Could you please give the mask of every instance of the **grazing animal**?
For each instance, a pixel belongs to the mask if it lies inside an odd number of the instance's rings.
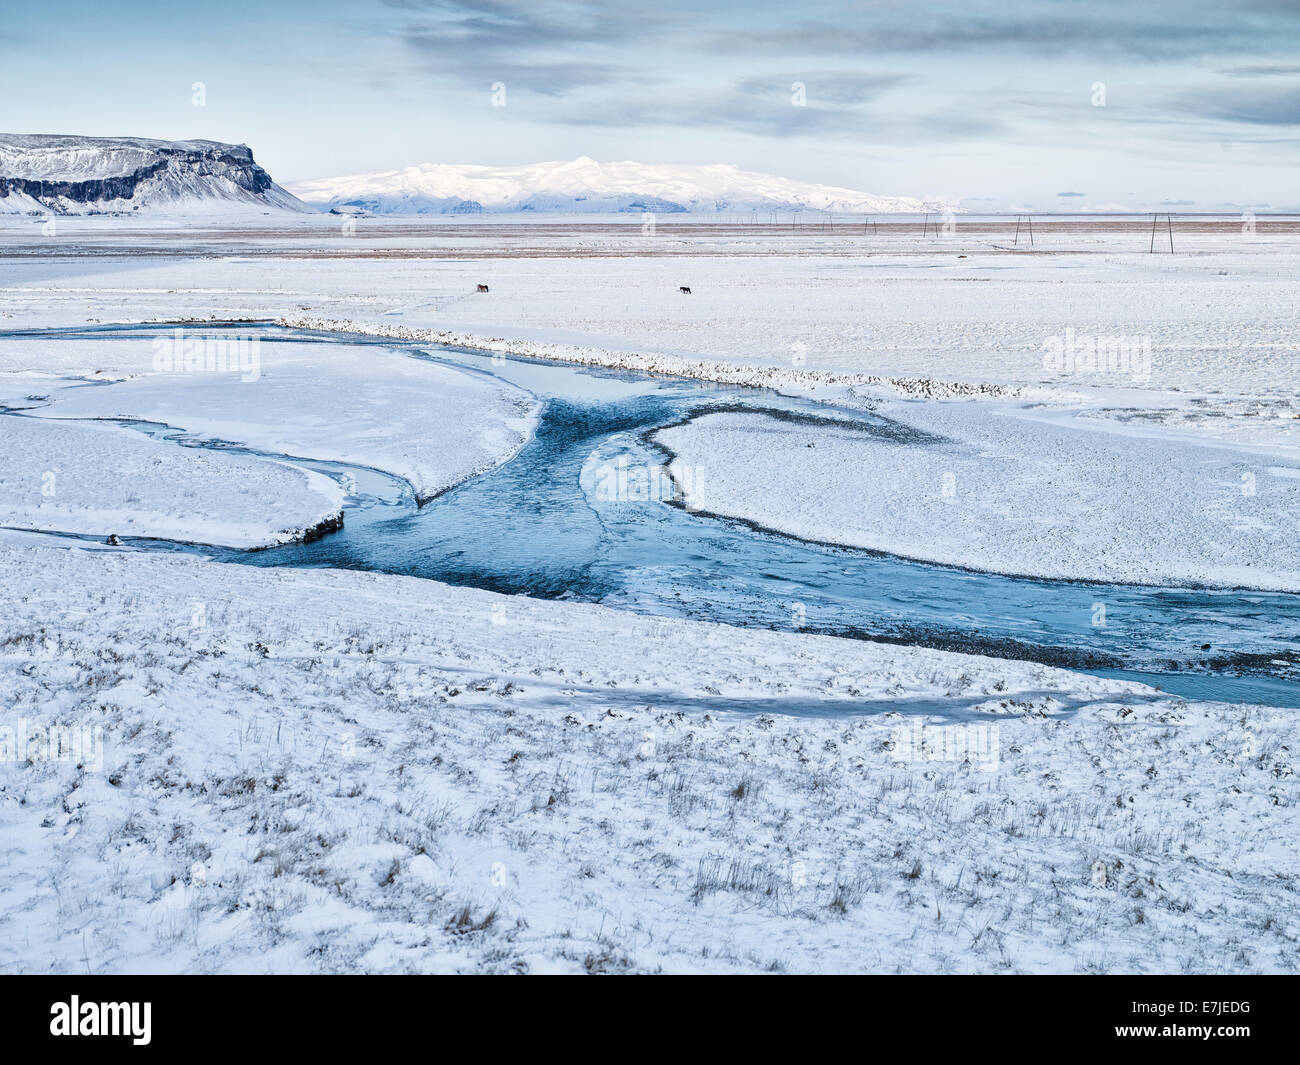
[[[679,292],[682,294],[691,294],[691,288],[686,286],[679,286]]]
[[[489,287],[484,284],[477,284],[477,293],[489,293]]]

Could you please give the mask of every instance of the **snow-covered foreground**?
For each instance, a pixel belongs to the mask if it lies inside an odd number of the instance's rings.
[[[11,695],[6,725],[32,738],[55,726],[85,740],[74,757],[3,763],[0,967],[10,971],[817,970],[1244,971],[1293,969],[1297,965],[1294,713],[1179,702],[1140,688],[1035,666],[928,651],[637,617],[596,607],[523,600],[407,579],[342,572],[261,571],[192,560],[34,548],[0,552],[2,682]]]
[[[874,406],[889,421],[876,433],[850,421],[818,421],[757,413],[715,413],[657,432],[654,439],[676,456],[670,467],[683,485],[686,505],[806,539],[884,551],[931,562],[1015,575],[1143,584],[1198,585],[1300,591],[1300,464],[1224,447],[1103,431],[1096,422],[1062,426],[1028,418],[1015,408],[992,409],[984,403],[881,403]]]
[[[301,539],[340,519],[344,491],[328,477],[279,462],[173,446],[128,429],[90,423],[53,424],[36,418],[0,417],[0,527],[65,533],[159,538],[251,549]]]

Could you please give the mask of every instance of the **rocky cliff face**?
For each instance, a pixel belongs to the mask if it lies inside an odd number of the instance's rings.
[[[144,210],[215,210],[238,207],[307,212],[313,210],[274,183],[269,174],[255,162],[249,147],[202,140],[171,142],[140,139],[37,135],[0,135],[0,210],[51,212],[62,214],[129,213]]]

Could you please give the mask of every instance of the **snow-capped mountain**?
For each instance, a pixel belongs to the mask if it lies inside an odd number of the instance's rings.
[[[304,201],[335,209],[363,209],[382,214],[450,214],[490,212],[581,213],[799,211],[870,213],[910,212],[942,209],[944,205],[917,199],[875,196],[845,188],[813,184],[740,169],[730,165],[651,165],[632,162],[600,163],[585,156],[574,161],[549,162],[510,167],[428,164],[398,170],[288,183],[287,187]]]
[[[174,142],[124,137],[102,138],[77,136],[0,134],[0,213],[54,212],[60,214],[129,213],[135,212],[224,213],[233,210],[283,210],[308,213],[314,210],[273,182],[269,174],[255,163],[249,147],[204,140]]]

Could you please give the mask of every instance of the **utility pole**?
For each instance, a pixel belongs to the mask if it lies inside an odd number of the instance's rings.
[[[1172,234],[1172,214],[1164,214],[1166,219],[1170,253],[1174,253],[1174,244]],[[1149,249],[1149,253],[1154,253],[1154,242],[1160,214],[1153,214],[1153,222]]]

